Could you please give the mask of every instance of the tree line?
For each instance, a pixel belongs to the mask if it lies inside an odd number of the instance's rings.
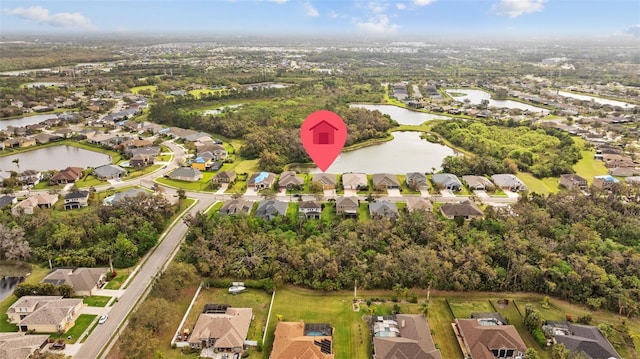
[[[429,212],[403,212],[396,221],[385,219],[361,222],[337,218],[333,220],[295,220],[280,217],[268,222],[254,217],[198,214],[185,220],[190,228],[178,258],[195,266],[202,276],[215,278],[250,279],[271,278],[276,284],[289,283],[321,290],[338,290],[352,287],[357,279],[359,287],[392,289],[395,285],[461,291],[524,291],[544,293],[575,302],[586,303],[593,308],[607,308],[628,316],[639,314],[640,305],[640,190],[631,188],[624,195],[635,200],[624,203],[608,194],[596,191],[587,196],[569,191],[544,197],[535,195],[523,198],[509,212],[487,208],[484,219],[469,221],[451,221]]]

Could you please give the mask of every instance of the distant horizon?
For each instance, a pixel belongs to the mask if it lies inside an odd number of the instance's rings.
[[[344,0],[323,1],[317,0],[189,0],[80,1],[74,0],[44,1],[4,0],[0,12],[0,38],[26,36],[72,36],[97,37],[158,36],[177,37],[201,35],[206,36],[254,36],[308,38],[312,37],[350,39],[403,39],[428,42],[436,38],[492,37],[495,41],[518,39],[535,41],[549,39],[618,39],[640,44],[640,3],[635,0],[596,1],[592,0],[406,0],[384,1]]]

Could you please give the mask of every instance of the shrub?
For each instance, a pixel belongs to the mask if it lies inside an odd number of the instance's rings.
[[[573,320],[573,316],[570,314],[566,314],[565,317],[566,321],[571,322],[575,321]]]
[[[582,324],[588,325],[590,324],[592,320],[592,316],[589,314],[585,314],[585,315],[578,318],[577,321]]]
[[[547,340],[542,330],[540,329],[536,329],[531,332],[531,333],[534,338],[539,345],[544,348],[546,345]]]

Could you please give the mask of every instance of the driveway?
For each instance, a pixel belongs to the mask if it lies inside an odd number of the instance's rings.
[[[440,193],[442,197],[447,197],[451,198],[452,197],[456,197],[454,193],[449,190],[441,190]]]
[[[519,194],[518,193],[506,190],[503,190],[505,194],[506,194],[508,198],[516,198],[516,200],[519,196]]]
[[[400,190],[401,189],[387,189],[388,196],[391,197],[400,197],[402,196]]]
[[[247,189],[245,193],[245,195],[252,196],[257,196],[258,194],[254,187],[247,187]]]
[[[344,189],[344,197],[353,197],[358,195],[356,189]]]

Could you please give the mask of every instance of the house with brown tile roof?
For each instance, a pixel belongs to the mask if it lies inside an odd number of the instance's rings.
[[[105,283],[106,279],[107,268],[56,268],[43,279],[42,283],[51,283],[56,285],[69,284],[73,289],[75,296],[90,296]]]
[[[447,203],[441,206],[440,209],[441,214],[448,219],[463,218],[467,220],[472,219],[478,218],[482,218],[484,214],[473,202],[469,200],[464,201],[459,203]]]
[[[218,173],[211,179],[212,182],[217,183],[230,183],[234,182],[236,178],[236,174],[235,171],[222,171]]]
[[[334,359],[334,354],[332,348],[332,328],[328,325],[306,324],[302,322],[278,322],[276,328],[274,341],[270,359]],[[322,331],[317,329],[322,327]]]
[[[372,322],[374,354],[373,359],[394,359],[398,358],[409,359],[442,359],[441,352],[436,348],[432,338],[428,322],[423,315],[398,314],[398,315],[391,317],[372,316]]]
[[[358,214],[359,202],[357,198],[349,197],[338,197],[336,200],[335,210],[336,208],[336,214],[339,215],[351,217],[356,217],[357,219]]]
[[[65,169],[60,171],[54,175],[49,179],[49,183],[53,185],[62,184],[73,183],[80,179],[83,175],[83,169],[79,167],[68,167]]]
[[[45,348],[48,342],[49,335],[27,335],[23,332],[19,332],[17,333],[0,333],[0,359],[25,359],[30,358],[33,353],[37,350],[41,350]]]
[[[420,197],[407,197],[407,210],[411,212],[417,210],[422,210],[428,212],[432,212],[433,210],[433,205],[430,200]]]
[[[12,214],[16,215],[21,214],[33,214],[35,207],[46,208],[51,208],[58,200],[58,194],[39,193],[25,199],[12,208]]]
[[[303,187],[304,181],[303,179],[297,176],[295,171],[286,171],[281,173],[278,181],[278,189],[299,189]]]
[[[78,316],[83,305],[83,299],[66,299],[59,296],[55,297],[37,296],[25,296],[18,299],[7,311],[8,316],[11,323],[17,324],[21,331],[31,331],[43,333],[65,332],[73,325],[75,320]]]
[[[219,311],[205,312],[200,315],[188,340],[189,344],[191,348],[213,348],[215,352],[233,352],[242,353],[247,335],[253,315],[252,308],[235,308],[223,306],[225,312]],[[210,306],[208,304],[205,309]]]
[[[335,174],[321,173],[315,173],[312,177],[312,181],[321,183],[323,187],[323,189],[335,189],[337,184],[337,177]]]
[[[372,179],[373,187],[376,189],[400,189],[400,184],[396,175],[385,173],[379,173],[377,174],[373,174]]]
[[[455,319],[454,330],[459,341],[462,351],[466,358],[473,359],[494,359],[498,358],[509,359],[522,358],[527,348],[524,342],[513,325],[506,325],[497,319],[493,318],[475,318],[471,319]]]

